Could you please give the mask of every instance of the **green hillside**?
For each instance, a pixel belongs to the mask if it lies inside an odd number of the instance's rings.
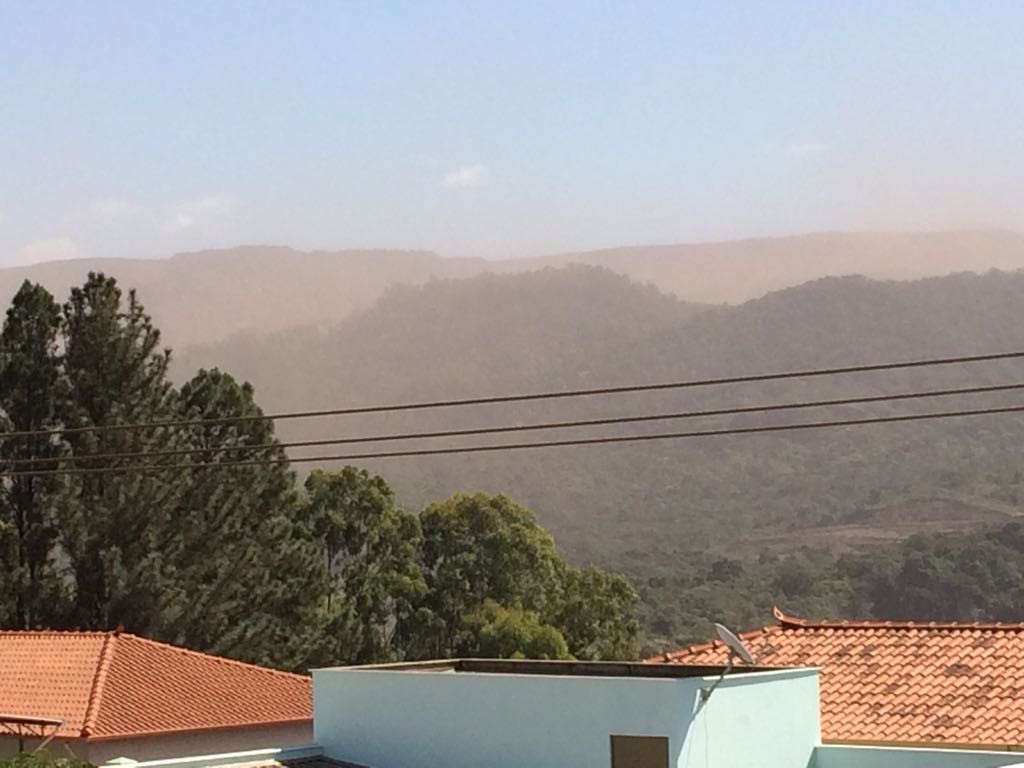
[[[902,283],[852,278],[826,278],[734,307],[700,309],[595,268],[575,268],[506,276],[489,276],[392,291],[383,302],[326,333],[297,331],[281,336],[187,351],[176,358],[180,372],[215,363],[254,383],[267,410],[279,410],[667,380],[1024,348],[1024,273],[967,274]],[[767,548],[780,552],[806,544],[855,548],[922,530],[943,530],[1012,518],[1024,504],[1018,447],[1024,419],[1013,417],[987,417],[832,430],[495,454],[384,460],[368,464],[390,479],[404,502],[415,506],[458,490],[505,491],[531,507],[574,559],[619,566],[635,574],[652,573],[700,549],[750,557]],[[1024,365],[1015,363],[911,371],[537,404],[418,413],[414,415],[280,424],[285,439],[380,433],[411,428],[512,423],[600,414],[627,414],[924,389],[1023,379]],[[676,422],[670,428],[718,427],[988,405],[1020,400],[1020,394],[927,402]],[[930,508],[954,503],[956,513],[933,515]],[[597,431],[612,434],[645,429],[628,426]]]

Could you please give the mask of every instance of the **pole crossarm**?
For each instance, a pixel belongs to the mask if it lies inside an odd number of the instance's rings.
[[[37,749],[49,742],[58,732],[64,721],[58,718],[48,718],[16,715],[0,713],[0,735],[13,736],[19,738],[19,749],[24,749],[24,739],[40,739],[41,742]]]

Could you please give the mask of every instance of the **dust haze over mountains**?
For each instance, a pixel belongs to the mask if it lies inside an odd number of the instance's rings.
[[[215,365],[253,383],[268,413],[658,382],[1024,349],[1024,271],[990,271],[900,282],[829,276],[736,305],[712,306],[687,302],[599,267],[574,265],[506,275],[485,274],[393,289],[384,300],[329,329],[295,328],[270,335],[239,337],[182,350],[175,361],[178,379]],[[792,548],[810,540],[846,546],[906,535],[934,523],[927,514],[937,498],[953,500],[961,515],[940,525],[958,527],[1024,513],[1024,482],[1012,445],[1024,417],[1012,415],[860,428],[544,450],[356,461],[385,476],[410,507],[468,488],[507,493],[531,506],[573,556],[643,572],[645,563],[663,565],[688,547],[755,552],[768,537]],[[1021,380],[1019,360],[1000,363],[609,397],[280,422],[277,431],[286,441],[471,428],[883,394]],[[749,414],[587,430],[585,437],[677,429],[704,429],[942,410],[949,401],[924,401],[815,409],[804,413]],[[293,450],[296,457],[449,446],[452,441],[403,441],[378,444],[318,446]],[[957,399],[955,407],[999,406],[1015,398],[998,394]],[[541,430],[523,437],[540,440],[580,436],[580,430]]]
[[[874,278],[902,280],[964,271],[1009,270],[1024,268],[1024,235],[1002,230],[967,230],[963,231],[909,233],[820,233],[796,236],[681,245],[640,245],[504,260],[441,256],[429,251],[366,250],[301,251],[286,247],[250,246],[179,254],[167,259],[80,259],[0,269],[0,295],[6,302],[25,278],[39,281],[60,298],[90,271],[103,271],[117,277],[123,287],[134,287],[164,333],[164,341],[175,349],[211,343],[240,334],[262,335],[302,326],[328,328],[357,311],[368,309],[392,286],[449,278],[465,278],[485,273],[507,274],[576,263],[604,267],[684,300],[706,304],[739,303],[820,277],[856,274]]]
[[[1024,349],[1024,236],[1003,230],[900,234],[821,234],[696,245],[638,246],[505,261],[443,257],[424,251],[303,252],[281,247],[251,247],[183,254],[164,260],[69,261],[0,271],[0,290],[11,294],[25,277],[42,282],[60,299],[93,268],[115,276],[123,288],[134,287],[173,350],[173,376],[181,383],[201,368],[217,367],[251,383],[265,413],[621,385]],[[692,552],[752,559],[765,552],[864,550],[920,532],[959,530],[1015,519],[1024,514],[1024,481],[1018,447],[1024,416],[1012,414],[876,426],[509,452],[353,461],[383,475],[411,510],[458,491],[505,492],[530,507],[572,559],[620,568],[639,580],[674,571]],[[486,407],[277,422],[278,437],[293,441],[583,419],[873,395],[1021,381],[1021,362],[1012,360],[990,365],[903,370],[875,376],[831,377],[756,385]],[[1021,403],[1009,393],[945,400],[819,408],[812,413],[759,413],[587,430],[587,436],[634,434],[665,429],[714,429],[826,418],[857,418]],[[380,447],[364,443],[290,449],[295,459]],[[386,442],[388,449],[442,447],[443,440]],[[568,432],[546,429],[528,433],[531,440],[563,439]],[[295,463],[297,472],[347,461]]]

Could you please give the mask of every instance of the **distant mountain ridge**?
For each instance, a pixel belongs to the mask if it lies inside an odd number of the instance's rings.
[[[89,271],[102,271],[115,276],[124,288],[135,288],[172,348],[219,340],[243,333],[270,333],[298,326],[331,326],[358,310],[370,307],[391,285],[402,283],[418,284],[439,277],[459,277],[478,273],[471,260],[451,260],[423,251],[358,250],[330,252],[303,252],[285,247],[246,246],[229,249],[178,254],[167,259],[87,259],[47,263],[0,270],[0,296],[6,302],[25,278],[40,282],[63,301],[72,285],[81,284]]]
[[[575,263],[603,267],[689,301],[711,304],[739,303],[779,289],[830,275],[861,274],[877,278],[906,279],[957,272],[1024,268],[1024,235],[1002,231],[956,231],[937,233],[879,234],[826,233],[689,245],[635,246],[501,261],[442,257],[430,251],[365,250],[301,251],[286,247],[250,246],[179,254],[167,259],[85,259],[0,269],[0,298],[6,302],[25,278],[41,282],[62,301],[71,286],[81,283],[90,269],[114,274],[125,287],[135,287],[164,333],[166,343],[176,348],[216,342],[240,334],[269,334],[300,326],[332,327],[357,311],[371,307],[391,286],[420,285],[436,279],[466,278],[484,273],[507,274]]]
[[[966,271],[983,272],[990,269],[1011,270],[1024,268],[1024,235],[1009,231],[964,231],[896,233],[824,233],[683,245],[633,246],[541,257],[537,262],[549,265],[580,263],[606,267],[640,282],[649,282],[664,291],[691,301],[707,303],[740,303],[780,289],[829,276],[860,275],[876,279],[907,280]]]

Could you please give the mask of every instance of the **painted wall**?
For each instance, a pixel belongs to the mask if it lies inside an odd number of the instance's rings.
[[[311,723],[304,723],[224,729],[146,737],[128,740],[93,741],[88,744],[87,759],[96,764],[104,763],[114,758],[123,756],[141,761],[278,747],[303,746],[310,744],[313,739]]]
[[[976,751],[954,749],[900,748],[857,746],[825,745],[816,750],[814,768],[995,768],[1018,766],[1024,762],[1024,754],[1012,752]]]
[[[708,765],[717,768],[806,768],[819,737],[817,671],[799,670],[737,675],[724,681],[704,707],[700,706],[699,689],[710,681],[701,679],[616,678],[352,669],[314,670],[314,738],[327,756],[380,768],[561,768],[610,766],[610,734],[669,737],[670,764],[682,768]]]
[[[129,739],[87,741],[79,739],[56,739],[47,746],[48,751],[55,755],[66,754],[67,748],[82,759],[98,765],[118,757],[128,757],[138,761],[153,760],[278,747],[304,746],[313,742],[312,723],[305,723],[211,730],[198,732],[151,736]],[[0,742],[0,756],[15,754],[18,746],[17,739],[3,738]],[[35,748],[37,741],[25,740],[26,750]]]
[[[791,670],[783,672],[747,674],[726,678],[704,705],[695,712],[677,764],[679,768],[717,768],[723,766],[807,768],[813,764],[813,750],[820,742],[818,670]]]

